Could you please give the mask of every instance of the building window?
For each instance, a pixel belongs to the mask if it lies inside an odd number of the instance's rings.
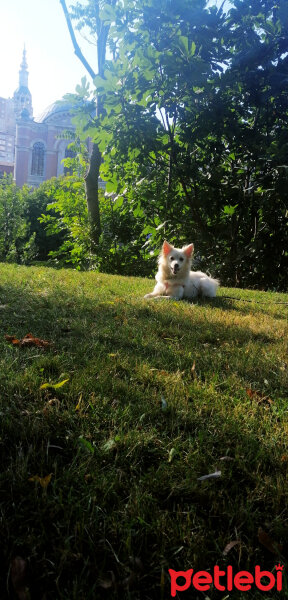
[[[44,155],[45,153],[44,144],[40,142],[38,142],[33,145],[32,154],[32,158],[31,175],[42,176],[43,176],[44,172]]]

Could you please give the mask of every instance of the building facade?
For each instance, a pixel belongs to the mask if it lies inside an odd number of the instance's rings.
[[[19,73],[19,87],[14,91],[13,98],[5,99],[0,97],[0,178],[5,173],[13,173],[16,184],[21,187],[25,184],[37,187],[41,182],[64,173],[63,159],[71,154],[69,147],[71,143],[75,129],[72,123],[68,104],[54,103],[36,120],[33,116],[32,97],[28,85],[28,68],[25,47]]]

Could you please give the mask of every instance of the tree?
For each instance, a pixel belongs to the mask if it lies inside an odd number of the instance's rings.
[[[108,189],[120,192],[119,206],[127,209],[122,196],[130,197],[130,207],[145,214],[147,225],[143,233],[152,233],[153,244],[159,231],[179,240],[179,235],[197,241],[208,257],[212,257],[227,282],[244,284],[281,285],[287,268],[287,204],[285,192],[288,160],[286,127],[288,108],[286,91],[288,78],[287,36],[288,8],[284,0],[276,4],[270,0],[236,1],[227,14],[215,7],[207,8],[204,2],[149,0],[140,3],[130,2],[129,24],[119,17],[112,33],[116,50],[114,61],[108,62],[104,78],[96,77],[98,93],[104,95],[106,113],[95,123],[97,130],[96,139],[105,157],[102,169],[110,183]],[[140,181],[151,190],[140,199],[136,190]],[[162,179],[161,194],[156,192],[156,182]]]
[[[205,1],[171,0],[127,0],[113,4],[101,3],[100,16],[110,25],[107,41],[112,57],[106,60],[104,71],[94,78],[95,94],[102,110],[93,119],[82,111],[81,129],[90,134],[102,155],[101,172],[107,183],[107,190],[118,194],[113,206],[123,213],[128,212],[146,222],[142,234],[143,245],[155,246],[164,233],[172,242],[194,241],[206,258],[208,264],[229,283],[268,285],[272,281],[279,286],[287,265],[287,203],[285,194],[288,161],[286,123],[288,114],[287,94],[288,68],[287,2],[281,0],[276,4],[270,0],[236,0],[227,13],[214,6],[208,8]],[[91,17],[95,4],[89,2],[90,14],[85,5],[77,6],[79,27],[90,24],[90,35],[97,32],[97,21]]]
[[[118,13],[115,24],[110,33],[114,49],[114,60],[107,62],[105,77],[96,77],[95,82],[98,91],[105,99],[105,113],[95,124],[95,137],[106,159],[101,169],[108,184],[107,189],[126,190],[127,184],[135,189],[135,183],[144,180],[146,187],[149,180],[151,190],[161,178],[160,193],[157,199],[157,211],[150,201],[145,204],[145,210],[151,234],[163,224],[169,232],[169,222],[175,221],[175,206],[181,206],[180,219],[187,219],[187,210],[200,230],[207,233],[207,227],[195,180],[191,177],[196,169],[195,161],[198,139],[189,134],[200,113],[208,106],[214,90],[218,84],[228,52],[221,42],[221,35],[214,34],[222,29],[224,17],[222,11],[215,8],[207,10],[205,0],[198,0],[192,4],[187,0],[175,3],[169,0],[136,2],[132,0],[125,4],[130,13]],[[150,217],[155,220],[149,223]]]
[[[84,8],[79,3],[73,8],[72,17],[78,21],[78,26],[80,29],[89,23],[90,30],[93,22],[93,35],[96,34],[97,60],[98,74],[103,77],[106,58],[107,41],[110,27],[110,21],[106,19],[105,15],[101,14],[101,4],[100,0],[89,0],[88,5]],[[92,241],[96,246],[99,242],[99,238],[101,233],[101,223],[99,206],[98,187],[99,176],[101,161],[101,155],[98,145],[94,143],[92,148],[92,152],[88,170],[85,176],[86,197],[92,237]],[[65,0],[60,0],[76,55],[80,60],[86,69],[93,81],[96,76],[96,73],[84,56],[77,42],[69,12]],[[103,103],[101,98],[96,96],[96,115],[99,119],[103,110]],[[109,6],[113,7],[116,0],[110,0]]]

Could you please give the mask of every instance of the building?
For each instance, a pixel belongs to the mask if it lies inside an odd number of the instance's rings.
[[[12,173],[16,184],[21,187],[26,184],[36,187],[43,181],[64,173],[63,159],[71,154],[69,147],[75,130],[69,113],[70,105],[54,102],[36,121],[33,116],[32,97],[28,85],[28,68],[25,47],[19,73],[19,85],[10,99],[0,98],[0,178],[5,173]]]

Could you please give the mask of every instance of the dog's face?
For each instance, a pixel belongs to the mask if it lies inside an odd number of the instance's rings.
[[[183,270],[188,265],[190,265],[191,257],[194,249],[194,245],[192,244],[189,245],[180,249],[175,248],[166,241],[164,241],[162,248],[162,255],[166,262],[166,264],[172,275],[175,276]]]

